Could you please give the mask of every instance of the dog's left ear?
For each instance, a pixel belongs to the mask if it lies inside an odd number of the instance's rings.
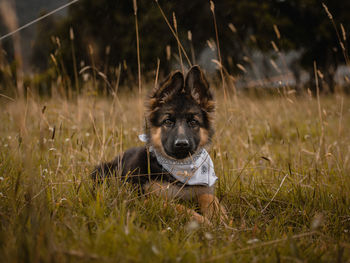
[[[184,87],[185,92],[189,94],[194,98],[196,102],[209,111],[212,111],[214,106],[213,97],[213,95],[210,90],[208,82],[199,66],[195,66],[191,67],[186,77],[185,84],[185,89]]]

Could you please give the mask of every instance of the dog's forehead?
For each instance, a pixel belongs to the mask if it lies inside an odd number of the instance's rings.
[[[161,110],[162,114],[181,115],[196,115],[201,114],[201,109],[199,105],[192,100],[192,101],[187,98],[183,97],[178,97],[162,105]]]

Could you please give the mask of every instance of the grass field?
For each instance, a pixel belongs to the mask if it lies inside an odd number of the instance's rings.
[[[67,101],[63,99],[40,99],[31,95],[23,102],[13,102],[0,97],[0,262],[350,262],[350,98],[342,95],[323,97],[319,100],[311,97],[295,97],[293,93],[277,94],[256,98],[240,95],[235,100],[232,96],[225,100],[217,91],[216,134],[210,151],[219,180],[216,194],[227,208],[233,222],[232,227],[215,226],[202,226],[189,221],[189,215],[177,213],[173,205],[163,206],[163,200],[153,196],[147,197],[153,202],[144,202],[146,197],[138,195],[132,186],[117,180],[94,190],[88,173],[102,160],[109,160],[129,147],[142,144],[137,138],[142,131],[142,101],[129,93],[108,99],[83,96],[76,101]]]

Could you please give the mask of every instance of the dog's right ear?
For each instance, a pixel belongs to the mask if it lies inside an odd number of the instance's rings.
[[[165,102],[168,100],[175,94],[182,90],[184,85],[184,79],[183,74],[179,71],[175,71],[167,77],[164,81],[159,84],[157,88],[155,88],[151,94],[150,98],[153,99],[157,100],[159,102]]]

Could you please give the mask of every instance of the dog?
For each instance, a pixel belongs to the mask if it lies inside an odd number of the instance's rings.
[[[140,138],[145,142],[145,146],[128,149],[120,156],[116,157],[113,161],[98,165],[91,175],[96,182],[108,176],[119,173],[120,177],[140,187],[140,191],[145,195],[154,194],[168,200],[177,198],[183,200],[189,200],[196,201],[199,206],[199,213],[180,204],[175,205],[177,210],[190,214],[191,218],[201,223],[211,224],[216,217],[221,222],[227,222],[227,214],[225,209],[214,195],[214,186],[217,179],[215,175],[213,164],[206,150],[210,145],[214,132],[213,124],[215,108],[215,102],[207,80],[199,66],[192,66],[185,77],[180,71],[173,72],[151,92],[147,101],[146,111],[145,132]]]

